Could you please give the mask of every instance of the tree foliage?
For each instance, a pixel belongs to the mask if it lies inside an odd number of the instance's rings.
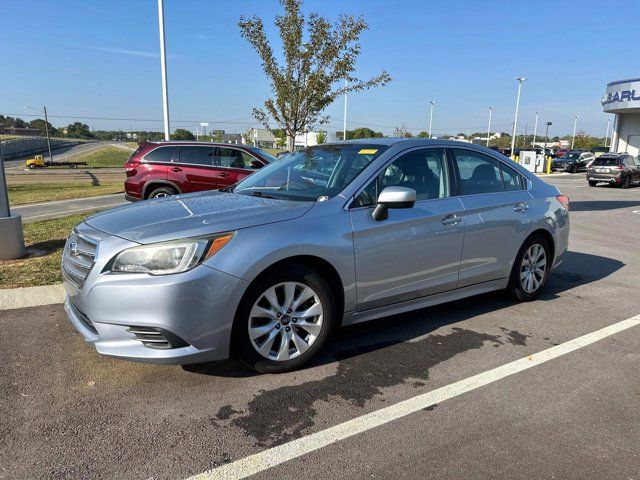
[[[322,131],[319,131],[316,135],[316,140],[318,144],[322,144],[326,143],[327,137],[327,136],[326,132]]]
[[[195,138],[193,134],[188,130],[180,128],[177,128],[171,136],[172,141],[173,140],[195,140]]]
[[[386,84],[392,79],[384,69],[379,75],[365,81],[354,77],[356,59],[362,50],[359,41],[361,33],[368,27],[363,18],[342,14],[334,24],[316,13],[312,13],[307,17],[301,12],[302,0],[280,0],[285,14],[276,16],[275,21],[282,45],[282,54],[280,61],[265,33],[263,20],[256,16],[249,18],[242,16],[239,25],[242,35],[260,56],[264,72],[271,82],[272,96],[265,101],[264,108],[253,108],[253,116],[267,128],[271,119],[284,128],[291,149],[296,133],[314,128],[328,121],[328,117],[321,115],[325,108],[344,93],[359,91]],[[348,87],[343,83],[348,80]]]

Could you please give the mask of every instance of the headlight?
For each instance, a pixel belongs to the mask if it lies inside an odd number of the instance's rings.
[[[187,239],[179,241],[160,243],[130,248],[119,253],[115,258],[109,271],[116,273],[144,273],[154,275],[164,275],[183,272],[196,266],[212,256],[224,246],[233,237],[234,233],[225,233],[214,237]]]

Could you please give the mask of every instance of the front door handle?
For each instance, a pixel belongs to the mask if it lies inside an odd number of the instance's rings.
[[[218,177],[223,178],[225,178],[229,176],[229,173],[225,172],[219,172],[218,175]]]
[[[455,214],[450,214],[445,217],[441,222],[444,225],[455,225],[461,222],[462,221],[462,217],[460,217]]]
[[[524,202],[519,202],[513,207],[514,211],[518,213],[522,213],[526,212],[529,208],[528,204]]]
[[[171,171],[175,172],[179,172],[183,170],[179,167],[173,167],[172,166]]]

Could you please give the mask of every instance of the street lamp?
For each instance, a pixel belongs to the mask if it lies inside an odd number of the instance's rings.
[[[514,79],[518,81],[517,99],[516,102],[515,114],[513,128],[513,132],[511,146],[511,156],[514,157],[515,144],[517,124],[519,105],[520,98],[522,86],[523,82],[527,79],[523,77],[518,77]]]
[[[494,108],[495,107],[491,106],[487,108],[489,109],[489,115],[488,126],[487,135],[486,146],[489,147],[490,131],[491,128],[492,112]]]
[[[545,141],[545,148],[549,147],[548,146],[548,134],[549,126],[553,125],[552,124],[552,122],[546,122],[546,126]]]
[[[429,130],[428,135],[429,133],[429,138],[432,138],[432,128],[433,110],[436,103],[437,105],[437,101],[432,100],[431,102],[430,100],[430,113],[429,126]]]
[[[43,106],[42,109],[45,119],[45,131],[47,142],[48,151],[49,159],[50,163],[53,160],[52,157],[50,138],[49,134],[48,125],[48,119],[46,106]],[[40,110],[26,106],[23,108],[30,110],[36,111],[40,111]]]
[[[573,151],[574,147],[575,137],[576,133],[576,129],[577,125],[578,116],[577,114],[574,118],[574,122],[572,140],[571,148]]]
[[[535,148],[535,143],[536,139],[537,131],[538,120],[540,112],[538,111],[536,111],[536,113],[534,127],[533,141],[532,144],[533,148]]]
[[[346,141],[347,119],[347,93],[346,89],[348,88],[348,81],[349,80],[345,79],[345,86],[344,101],[344,105],[343,126],[343,141]]]
[[[168,98],[167,73],[166,63],[165,40],[164,15],[163,0],[158,0],[158,14],[159,26],[160,48],[161,67],[162,77],[162,91],[163,103],[164,125],[164,137],[165,141],[170,141],[169,109]]]

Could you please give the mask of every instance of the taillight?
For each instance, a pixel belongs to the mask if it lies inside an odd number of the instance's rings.
[[[624,165],[619,165],[618,164],[617,169],[622,171],[625,168]]]
[[[556,198],[568,212],[569,209],[570,205],[569,197],[565,195],[557,195]]]

